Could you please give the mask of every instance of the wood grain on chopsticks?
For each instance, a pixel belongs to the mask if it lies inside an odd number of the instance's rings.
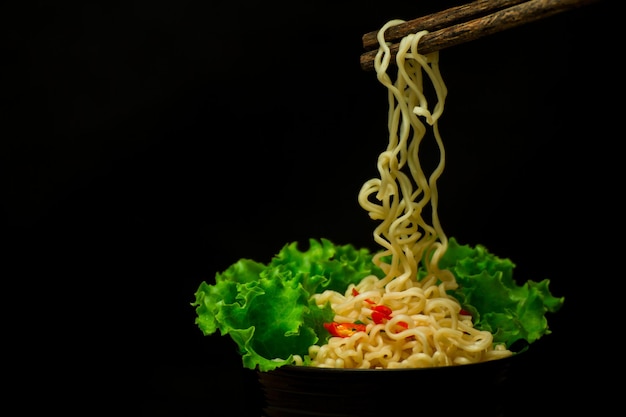
[[[399,25],[388,28],[385,34],[385,40],[391,43],[390,50],[393,56],[397,53],[399,42],[404,36],[424,30],[429,31],[419,40],[419,53],[426,54],[470,41],[511,28],[535,21],[572,9],[596,2],[601,0],[477,0],[469,3],[405,22]],[[363,35],[362,39],[363,47],[368,51],[361,55],[360,61],[362,69],[368,71],[374,69],[374,60],[378,50],[377,30]]]

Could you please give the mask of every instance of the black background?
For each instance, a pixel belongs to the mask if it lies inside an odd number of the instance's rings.
[[[234,403],[241,414],[253,409],[249,377],[229,339],[218,336],[204,337],[195,325],[192,303],[196,287],[243,256],[265,262],[285,243],[319,237],[376,249],[371,237],[374,225],[355,200],[362,183],[376,174],[376,156],[386,145],[386,90],[359,65],[362,34],[375,30],[392,18],[410,19],[463,2],[326,1],[305,3],[172,1],[38,2],[2,5],[4,69],[2,163],[4,170],[3,205],[7,240],[6,327],[16,360],[13,387],[24,389],[34,398],[19,405],[69,411],[131,411],[143,415],[218,415],[217,406]],[[533,399],[547,398],[541,409],[550,414],[573,404],[607,405],[608,396],[595,381],[596,371],[618,359],[596,320],[608,321],[622,283],[615,239],[621,237],[620,196],[621,75],[617,12],[614,2],[605,1],[441,52],[440,64],[449,92],[440,126],[447,150],[447,166],[440,183],[440,216],[446,233],[464,243],[485,245],[494,253],[514,260],[518,280],[550,278],[553,294],[567,298],[562,312],[550,318],[552,332],[521,390],[523,414],[534,409]]]

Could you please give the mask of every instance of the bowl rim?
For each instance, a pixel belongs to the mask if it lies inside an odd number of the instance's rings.
[[[469,371],[476,368],[482,368],[508,366],[514,361],[517,361],[528,349],[526,348],[519,351],[513,351],[512,355],[500,358],[491,359],[486,361],[464,364],[457,364],[441,366],[405,368],[343,368],[321,367],[301,365],[283,365],[268,371],[263,371],[257,370],[257,372],[262,373],[278,371],[288,372],[327,373],[331,372],[340,373],[379,373],[383,372],[388,373],[425,372],[452,372],[460,369]]]

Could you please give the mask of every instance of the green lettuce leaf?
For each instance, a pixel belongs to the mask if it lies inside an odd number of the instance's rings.
[[[545,335],[550,334],[546,314],[557,312],[564,304],[564,297],[558,298],[552,295],[549,289],[549,279],[538,281],[528,280],[519,286],[513,278],[514,263],[510,259],[500,258],[492,254],[482,245],[471,247],[467,245],[460,245],[454,238],[450,238],[448,248],[439,265],[443,269],[450,269],[456,277],[459,288],[450,292],[461,304],[465,309],[472,313],[475,327],[482,330],[488,330],[494,334],[494,342],[506,344],[509,348],[515,343],[523,340],[530,344]]]

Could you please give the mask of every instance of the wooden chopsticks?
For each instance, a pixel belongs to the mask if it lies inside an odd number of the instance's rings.
[[[429,30],[419,41],[419,50],[421,54],[426,54],[470,41],[511,28],[535,21],[572,9],[596,2],[601,0],[476,0],[469,3],[444,10],[430,15],[407,21],[399,25],[388,28],[385,34],[385,41],[391,42],[390,51],[395,56],[399,46],[398,42],[406,35],[424,30]],[[364,34],[362,38],[363,47],[368,51],[361,55],[360,62],[363,70],[369,71],[374,69],[374,60],[378,50],[377,31]]]

